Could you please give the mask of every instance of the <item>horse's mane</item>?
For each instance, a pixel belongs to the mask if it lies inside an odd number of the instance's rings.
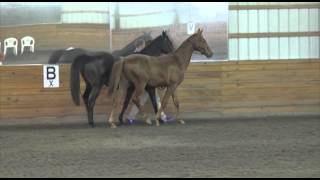
[[[146,46],[140,51],[135,53],[137,54],[138,53],[142,53],[149,49],[149,48],[153,47],[153,45],[159,41],[159,39],[163,38],[162,37],[162,34],[161,34],[154,39]],[[166,34],[166,35],[170,42],[173,47],[173,43],[170,37]]]
[[[150,48],[154,46],[153,45],[157,42],[158,42],[158,40],[163,36],[161,35],[158,36],[154,39],[146,46],[140,51],[135,53],[140,53],[144,52]]]
[[[112,54],[121,54],[126,52],[124,51],[130,51],[135,49],[135,42],[140,39],[146,40],[144,39],[146,39],[146,37],[150,36],[152,38],[150,35],[151,34],[145,33],[144,34],[136,38],[124,47],[122,49],[113,51]]]

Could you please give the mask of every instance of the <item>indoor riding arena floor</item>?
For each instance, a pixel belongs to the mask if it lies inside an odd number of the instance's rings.
[[[146,125],[141,122],[112,129],[106,127],[105,116],[100,115],[95,117],[97,125],[95,128],[90,128],[85,117],[46,118],[10,120],[4,119],[0,120],[0,177],[320,177],[320,117],[270,118],[230,119],[185,119],[187,124],[181,125],[174,122],[167,123],[159,127]]]

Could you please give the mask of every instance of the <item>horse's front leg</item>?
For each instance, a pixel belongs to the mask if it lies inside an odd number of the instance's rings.
[[[120,124],[121,124],[125,123],[123,121],[123,116],[129,104],[134,91],[134,87],[132,84],[127,90],[127,91],[124,103],[123,102],[123,106],[121,112],[119,116],[119,120]]]
[[[159,110],[156,115],[156,125],[159,126],[160,126],[161,111],[162,113],[166,107],[167,103],[167,102],[169,98],[172,94],[174,90],[174,88],[170,87],[168,87],[162,100],[160,109]]]
[[[116,128],[117,127],[113,120],[114,118],[114,112],[116,108],[112,107],[112,109],[108,122],[110,127],[112,128]]]
[[[179,102],[177,92],[177,90],[175,90],[172,95],[172,98],[177,111],[176,115],[176,119],[180,121],[179,122],[182,124],[185,124],[185,122],[181,119],[180,118]]]

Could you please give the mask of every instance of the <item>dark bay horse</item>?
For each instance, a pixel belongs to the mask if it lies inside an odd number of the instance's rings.
[[[157,87],[166,87],[166,91],[161,103],[162,104],[156,115],[156,125],[159,126],[159,120],[161,112],[165,109],[169,97],[172,97],[175,106],[177,111],[176,118],[182,125],[185,122],[180,118],[179,103],[176,89],[181,84],[184,79],[184,74],[189,64],[193,52],[198,51],[202,54],[211,57],[213,53],[202,34],[202,30],[199,29],[196,33],[192,35],[181,44],[180,47],[171,54],[157,57],[138,54],[130,55],[115,63],[112,70],[109,87],[109,95],[113,94],[112,101],[113,105],[109,120],[108,119],[109,124],[112,128],[116,127],[113,116],[117,105],[116,98],[118,98],[119,91],[126,87],[129,82],[133,83],[135,87],[134,95],[132,100],[139,109],[145,119],[147,124],[151,124],[151,120],[145,116],[139,97],[143,92],[146,86]]]
[[[79,71],[85,81],[86,87],[85,91],[82,97],[85,103],[86,108],[88,117],[88,121],[91,126],[94,127],[93,115],[93,111],[96,99],[98,96],[103,85],[109,86],[109,79],[112,69],[113,65],[118,59],[109,53],[105,52],[89,52],[82,54],[78,55],[74,60],[71,66],[70,88],[73,101],[76,105],[80,105],[80,82]],[[148,44],[140,53],[157,56],[168,53],[172,52],[173,48],[172,43],[165,31],[164,32]],[[155,88],[146,88],[146,90],[149,94],[155,111],[156,113],[158,110],[155,94]],[[122,123],[122,115],[119,119],[120,123]],[[135,88],[131,88],[128,92],[133,91]],[[126,110],[123,107],[123,112]],[[124,105],[124,107],[128,107]]]
[[[80,54],[83,54],[87,52],[87,50],[80,48],[75,48],[71,49],[60,49],[55,51],[50,55],[49,59],[48,64],[60,64],[64,63],[68,64],[73,62],[74,58]]]
[[[51,64],[55,64],[60,63],[58,64],[64,63],[68,64],[73,62],[76,56],[87,53],[88,51],[82,48],[74,48],[70,49],[60,49],[55,51],[50,55],[48,63]],[[113,51],[112,54],[114,56],[118,58],[122,56],[124,56],[123,57],[128,55],[134,53],[136,46],[137,42],[141,40],[145,42],[151,41],[152,39],[151,32],[147,33],[144,32],[143,35],[140,36],[136,38],[124,47],[122,49]]]

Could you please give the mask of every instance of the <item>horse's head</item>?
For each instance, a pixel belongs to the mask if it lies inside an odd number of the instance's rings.
[[[207,58],[212,57],[213,53],[209,46],[208,45],[202,34],[203,30],[198,29],[198,30],[195,34],[194,33],[190,39],[191,43],[192,41],[192,45],[194,49],[194,50],[198,51],[202,54],[206,56]]]
[[[136,39],[134,43],[135,45],[141,43],[141,42],[145,43],[149,41],[152,41],[153,39],[151,35],[151,31],[147,33],[145,32],[143,32],[143,35],[142,35],[137,38]]]
[[[144,40],[140,39],[138,39],[135,43],[135,48],[136,46],[135,52],[139,52],[140,51],[145,47],[146,43]]]
[[[164,30],[161,35],[157,38],[159,38],[159,43],[160,41],[159,45],[160,45],[159,47],[161,51],[161,53],[167,54],[173,52],[174,50],[173,42],[171,40],[167,34],[166,30],[165,32]]]
[[[150,41],[152,40],[151,31],[149,32],[145,33],[147,32],[143,32],[142,38],[145,42]]]
[[[153,40],[153,39],[151,35],[151,32],[145,33],[147,32],[143,32],[143,35],[140,36],[134,40],[133,45],[135,49],[135,51],[139,51],[144,48],[148,41],[149,42]]]

